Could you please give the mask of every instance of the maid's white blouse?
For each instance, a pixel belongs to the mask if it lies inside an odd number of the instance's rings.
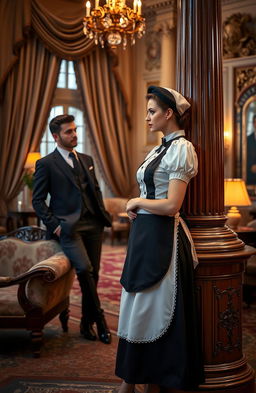
[[[184,138],[179,138],[173,142],[162,159],[159,165],[156,169],[154,173],[155,195],[155,199],[162,199],[167,198],[169,182],[173,179],[178,179],[187,183],[197,174],[198,166],[197,156],[194,147],[191,142],[188,141]],[[163,145],[159,152],[157,152],[159,146],[156,146],[146,157],[144,163],[139,168],[137,172],[137,179],[140,189],[140,197],[145,199],[147,194],[146,185],[144,181],[144,174],[147,167],[161,152],[164,148]],[[185,133],[182,129],[168,135],[164,138],[167,142],[179,136],[185,136]],[[140,209],[137,213],[148,213],[146,210]]]

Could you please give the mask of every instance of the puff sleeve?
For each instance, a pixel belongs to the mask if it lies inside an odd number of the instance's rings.
[[[194,147],[191,142],[187,141],[185,138],[181,138],[173,142],[165,155],[162,160],[161,166],[166,170],[169,175],[169,180],[178,179],[186,182],[187,183],[197,174],[198,168],[198,162],[196,153]]]

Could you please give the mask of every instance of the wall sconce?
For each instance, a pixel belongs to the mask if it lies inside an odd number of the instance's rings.
[[[27,156],[27,157],[24,168],[26,169],[23,179],[24,182],[28,187],[31,191],[33,188],[33,175],[35,168],[36,161],[41,158],[41,156],[40,152],[29,152]]]
[[[225,203],[224,201],[225,206],[230,206],[227,215],[228,218],[226,223],[231,229],[236,230],[241,219],[241,215],[237,207],[238,206],[249,206],[252,204],[247,191],[244,180],[240,179],[225,179],[224,184],[224,191]]]

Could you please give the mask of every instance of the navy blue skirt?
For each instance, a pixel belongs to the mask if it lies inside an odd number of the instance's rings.
[[[167,388],[172,388],[186,390],[196,390],[199,384],[204,381],[204,377],[201,344],[201,333],[199,317],[196,300],[196,289],[194,283],[194,274],[193,263],[190,244],[180,224],[179,226],[178,237],[178,263],[177,294],[175,312],[171,325],[165,334],[154,342],[148,343],[131,343],[121,338],[119,340],[116,362],[116,375],[121,378],[126,382],[132,384],[155,384]]]

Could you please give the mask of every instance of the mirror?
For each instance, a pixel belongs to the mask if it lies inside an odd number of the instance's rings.
[[[236,110],[236,161],[236,177],[242,178],[245,180],[250,196],[256,196],[256,84],[253,84],[242,91],[237,101]]]
[[[243,176],[246,180],[247,185],[256,185],[256,96],[249,98],[246,103],[244,111],[243,128],[245,130],[244,135],[245,141],[243,142],[243,146],[246,146],[245,163],[243,169],[244,176]]]

